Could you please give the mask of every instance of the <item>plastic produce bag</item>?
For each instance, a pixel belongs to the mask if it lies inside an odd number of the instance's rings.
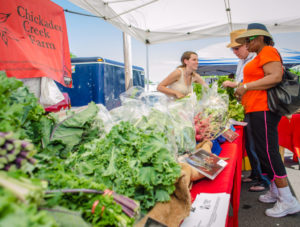
[[[169,105],[169,112],[172,117],[172,119],[174,123],[174,128],[175,138],[178,149],[178,154],[181,155],[186,153],[190,153],[195,151],[196,144],[195,137],[195,132],[193,123],[194,109],[194,105],[196,98],[193,94],[191,97],[187,97],[183,99],[172,102]]]
[[[63,95],[55,83],[51,78],[46,77],[42,77],[41,80],[41,87],[40,104],[44,106],[42,107],[46,107],[54,105],[58,103],[63,100],[64,100],[64,96]]]
[[[144,92],[143,88],[137,87],[133,87],[128,90],[120,95],[121,96],[122,106],[121,106],[110,111],[111,116],[114,124],[118,124],[121,121],[128,121],[135,125],[136,127],[141,129],[145,132],[158,134],[162,133],[166,135],[167,139],[166,143],[171,153],[176,157],[177,153],[177,148],[175,140],[174,127],[172,118],[168,111],[168,98],[162,94],[157,92]]]
[[[120,97],[122,105],[127,104],[125,103],[129,102],[136,100],[139,100],[140,96],[144,93],[144,88],[143,88],[139,86],[135,86],[133,87],[132,87],[126,91],[121,94],[120,93]]]
[[[167,145],[169,150],[174,156],[175,157],[177,157],[177,152],[178,150],[175,138],[175,129],[174,122],[171,115],[166,111],[165,112],[157,108],[152,107],[149,111],[149,114],[144,116],[138,120],[135,124],[135,126],[141,129],[146,132],[159,134],[161,133],[165,134],[167,139],[166,144]]]
[[[114,124],[118,124],[122,121],[128,121],[134,124],[135,122],[143,116],[148,114],[149,110],[149,108],[139,99],[140,95],[144,92],[144,88],[136,86],[138,87],[132,87],[120,95],[120,97],[122,105],[118,107],[111,110],[110,109],[110,114],[113,122]]]
[[[28,88],[29,92],[34,94],[36,98],[40,99],[41,93],[41,79],[43,78],[40,77],[36,78],[28,78],[18,79],[23,82],[24,86],[26,86]]]
[[[97,104],[97,106],[99,109],[98,116],[103,122],[105,133],[109,133],[109,132],[113,126],[114,124],[111,116],[109,112],[104,105],[100,104]]]
[[[200,142],[204,140],[212,140],[218,137],[224,130],[226,128],[228,107],[228,95],[224,94],[219,94],[216,89],[218,88],[216,83],[214,83],[211,88],[208,89],[202,96],[202,98],[198,101],[198,105],[195,109],[195,115],[194,120],[196,135],[196,142]]]
[[[118,124],[122,121],[128,121],[134,124],[136,124],[134,123],[143,116],[148,114],[149,110],[147,106],[145,106],[140,100],[134,99],[132,99],[128,100],[128,99],[123,102],[122,106],[110,110],[110,114],[113,122],[114,124]]]
[[[168,110],[169,98],[165,95],[159,92],[143,92],[139,97],[139,98],[144,104],[150,108],[153,108],[158,109],[164,112],[165,112]]]

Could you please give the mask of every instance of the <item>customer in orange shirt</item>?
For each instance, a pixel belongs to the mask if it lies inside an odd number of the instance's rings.
[[[245,148],[250,162],[251,168],[251,172],[250,176],[241,178],[243,183],[252,183],[251,187],[249,187],[249,191],[254,192],[260,192],[269,189],[270,182],[268,178],[262,174],[260,163],[256,153],[254,143],[252,137],[252,129],[250,124],[244,128],[245,142]],[[236,88],[239,83],[243,82],[243,70],[246,64],[252,60],[256,56],[256,52],[248,52],[246,45],[235,42],[235,39],[240,35],[247,31],[245,29],[238,29],[240,30],[235,30],[230,33],[231,42],[226,46],[231,48],[234,54],[240,59],[237,68],[236,73],[236,77],[235,81],[228,80],[223,82],[222,87],[229,87]],[[246,115],[244,119],[245,122],[248,122],[248,115]]]
[[[252,134],[257,154],[261,164],[262,170],[271,180],[271,186],[269,191],[265,194],[259,196],[259,201],[266,203],[275,203],[274,207],[266,210],[265,215],[273,217],[281,217],[295,213],[300,212],[300,204],[297,199],[293,196],[288,185],[286,171],[279,152],[278,137],[277,127],[281,117],[275,113],[271,112],[268,107],[267,100],[267,89],[271,88],[281,81],[283,73],[280,55],[274,47],[273,39],[271,35],[268,31],[265,25],[257,23],[248,24],[247,32],[237,37],[236,42],[246,45],[249,52],[256,52],[257,56],[244,67],[244,80],[242,85],[237,88],[236,95],[241,98],[246,114],[249,118],[249,123],[254,130]]]

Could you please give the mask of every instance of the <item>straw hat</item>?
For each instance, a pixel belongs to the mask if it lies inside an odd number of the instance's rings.
[[[227,46],[229,48],[231,48],[236,47],[242,45],[239,43],[235,42],[235,39],[240,35],[247,31],[246,29],[238,29],[240,30],[235,30],[230,33],[231,44],[230,42]]]
[[[247,30],[246,32],[238,36],[235,40],[238,43],[243,44],[245,43],[245,39],[248,37],[259,35],[270,37],[272,39],[273,39],[271,35],[267,29],[265,25],[258,23],[252,23],[248,25]]]

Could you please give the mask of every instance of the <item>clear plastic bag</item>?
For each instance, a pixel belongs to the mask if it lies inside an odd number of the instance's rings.
[[[135,99],[127,99],[122,102],[122,106],[110,110],[110,114],[114,124],[117,124],[121,122],[119,121],[128,121],[134,124],[141,118],[149,113],[149,108],[140,101],[141,100]]]
[[[110,111],[111,116],[115,125],[121,121],[128,121],[144,131],[150,133],[155,133],[159,134],[163,133],[166,137],[166,143],[168,146],[170,151],[176,156],[177,154],[177,148],[175,140],[174,127],[172,118],[168,111],[168,98],[164,95],[160,93],[156,92],[145,92],[138,87],[133,87],[121,95],[122,106],[121,106]]]
[[[155,108],[165,112],[168,108],[169,98],[165,95],[159,92],[143,92],[139,97],[139,98],[144,104],[150,108]]]
[[[195,151],[196,144],[195,137],[195,132],[193,123],[194,109],[195,102],[196,98],[193,94],[192,96],[179,100],[169,103],[169,112],[172,117],[173,122],[174,126],[174,130],[176,142],[178,149],[178,154],[181,155],[186,153],[190,153]]]
[[[98,116],[103,122],[105,133],[109,133],[109,132],[113,126],[114,124],[111,116],[109,112],[104,105],[100,104],[97,104],[97,106],[99,109]]]
[[[50,78],[46,77],[42,77],[41,80],[41,87],[40,104],[44,106],[42,107],[48,107],[56,104],[65,99],[62,93],[59,89],[54,81]]]
[[[194,120],[196,135],[196,141],[199,142],[206,140],[212,140],[216,138],[223,132],[226,127],[228,112],[228,106],[229,100],[227,94],[218,94],[218,88],[217,83],[213,83],[212,87],[208,89],[204,94],[203,92],[202,98],[198,101],[198,105],[195,109],[195,113]]]
[[[144,88],[143,88],[139,86],[134,86],[132,87],[126,91],[121,94],[120,93],[120,98],[122,105],[126,104],[127,102],[136,101],[134,100],[139,100],[141,95],[145,92]]]

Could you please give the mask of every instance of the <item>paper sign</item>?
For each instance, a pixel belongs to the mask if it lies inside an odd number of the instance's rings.
[[[228,212],[230,197],[230,195],[225,193],[199,193],[196,198],[192,205],[191,211],[189,216],[185,219],[181,225],[181,227],[221,227],[226,226],[226,219]]]

